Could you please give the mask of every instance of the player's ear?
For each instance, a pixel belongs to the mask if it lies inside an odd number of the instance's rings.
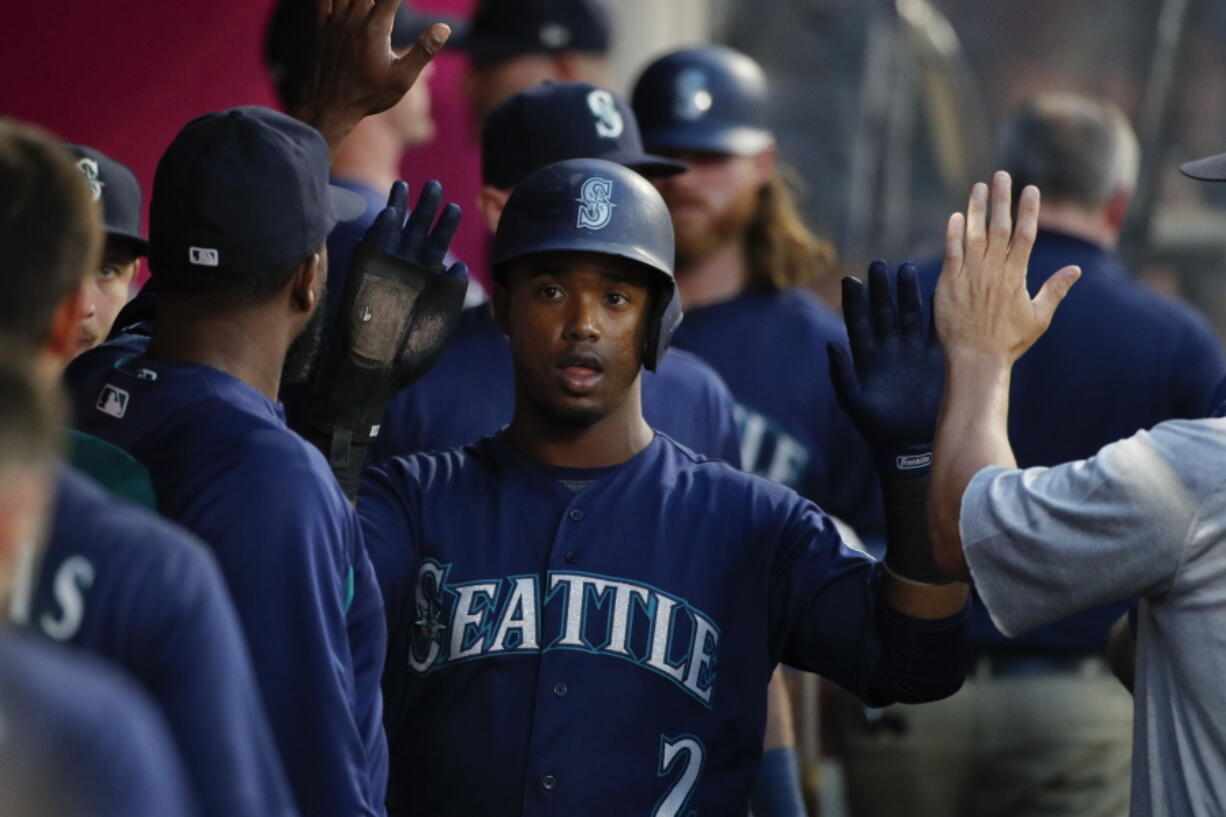
[[[300,264],[290,284],[290,298],[293,309],[311,314],[322,296],[326,276],[326,268],[322,248],[307,255]]]
[[[510,195],[510,191],[486,185],[480,188],[476,195],[476,205],[491,233],[496,232],[502,212]]]
[[[505,273],[501,275],[496,274],[494,278],[491,300],[496,325],[500,333],[509,337],[509,323],[508,319],[509,303],[509,295]]]
[[[91,286],[90,281],[85,278],[79,287],[75,288],[61,299],[55,310],[46,342],[47,351],[66,362],[74,356],[81,333],[87,298],[87,287]]]

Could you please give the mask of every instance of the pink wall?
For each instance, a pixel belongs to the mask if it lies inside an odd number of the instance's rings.
[[[8,28],[0,54],[0,113],[42,125],[70,141],[87,143],[131,166],[143,184],[147,201],[158,157],[184,122],[201,113],[244,104],[276,105],[274,95],[262,64],[263,29],[274,0],[197,0],[193,2],[155,2],[151,0],[108,0],[104,3],[32,3],[23,5],[21,25]],[[440,178],[449,196],[470,211],[479,180],[478,151],[469,136],[457,85],[465,62],[459,54],[440,55],[431,85],[439,134],[434,144],[415,150],[405,163],[405,175],[416,190],[427,178]],[[454,250],[482,276],[485,271],[484,230],[473,217],[463,225]],[[418,0],[417,7],[466,18],[476,0]]]

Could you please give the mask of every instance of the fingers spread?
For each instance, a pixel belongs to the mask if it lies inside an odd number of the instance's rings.
[[[983,258],[987,243],[986,228],[986,221],[988,190],[986,185],[977,182],[972,188],[965,220],[964,263],[973,270]]]
[[[423,32],[409,49],[394,60],[393,69],[405,86],[410,87],[417,79],[423,69],[443,47],[451,35],[451,28],[445,24],[436,23]]]
[[[403,211],[407,211],[408,207],[408,184],[402,180],[397,180],[392,186],[389,192],[387,206],[399,208]]]
[[[991,217],[986,255],[994,265],[1002,263],[1007,255],[1012,231],[1011,202],[1011,178],[1007,172],[999,171],[993,175],[991,194]]]
[[[1057,308],[1081,274],[1080,268],[1075,266],[1069,266],[1061,269],[1047,279],[1032,302],[1037,318],[1044,329],[1048,326]]]
[[[1012,272],[1024,279],[1026,268],[1037,233],[1037,221],[1040,208],[1040,191],[1034,186],[1026,186],[1019,197],[1017,220],[1008,255],[1008,262]]]
[[[863,284],[853,277],[847,276],[842,279],[842,305],[845,324],[853,356],[859,362],[863,362],[873,349],[873,333],[868,314],[868,307]]]
[[[462,214],[459,205],[451,203],[446,206],[435,227],[431,232],[422,251],[420,262],[427,267],[442,264],[460,223]]]
[[[923,307],[917,270],[910,262],[903,264],[898,271],[897,289],[898,293],[898,323],[901,336],[908,341],[918,341],[922,339],[923,331]]]
[[[400,248],[401,257],[411,259],[416,259],[424,244],[428,232],[438,212],[442,196],[442,189],[439,182],[432,180],[425,185],[411,214],[406,225]]]
[[[882,259],[871,262],[869,269],[869,296],[873,329],[877,340],[887,339],[897,334],[897,321],[887,266]]]

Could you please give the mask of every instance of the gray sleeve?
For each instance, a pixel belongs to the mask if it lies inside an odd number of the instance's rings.
[[[964,552],[976,587],[995,625],[1009,637],[1102,603],[1163,593],[1171,587],[1183,559],[1200,509],[1194,480],[1181,471],[1181,459],[1193,453],[1182,449],[1177,434],[1143,432],[1104,448],[1093,458],[1049,468],[1009,469],[991,466],[975,475],[962,499],[960,526]]]

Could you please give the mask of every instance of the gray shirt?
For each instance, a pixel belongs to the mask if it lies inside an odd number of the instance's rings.
[[[973,478],[962,500],[960,529],[966,558],[979,593],[996,626],[1009,637],[1104,602],[1141,597],[1136,675],[1132,809],[1134,817],[1226,815],[1226,419],[1169,421],[1104,448],[1093,458],[1049,468],[986,468]]]

